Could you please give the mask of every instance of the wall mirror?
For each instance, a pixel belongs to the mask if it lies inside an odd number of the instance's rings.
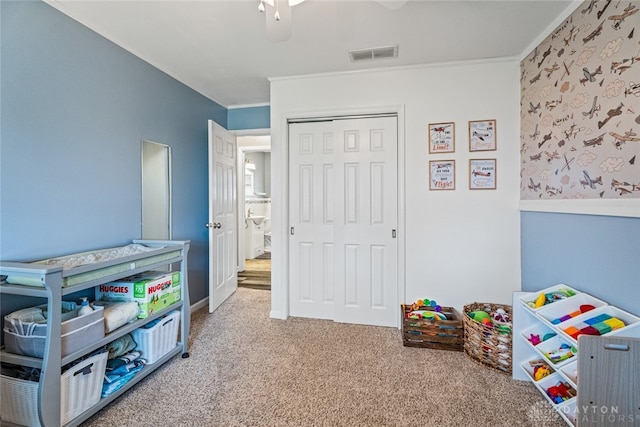
[[[141,147],[142,169],[142,231],[141,235],[142,239],[151,239],[170,240],[172,236],[171,221],[171,146],[143,139]]]

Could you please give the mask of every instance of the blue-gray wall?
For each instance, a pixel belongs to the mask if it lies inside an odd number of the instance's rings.
[[[257,106],[255,107],[250,107],[229,109],[228,112],[227,125],[228,125],[227,129],[232,130],[264,129],[270,129],[270,106]]]
[[[191,240],[189,271],[191,301],[195,302],[207,297],[207,216],[207,120],[211,119],[227,127],[227,110],[40,1],[3,1],[1,5],[1,24],[0,243],[0,260],[30,260],[85,250],[126,244],[141,235],[141,140],[147,139],[170,145],[172,149],[173,193],[173,238]]]
[[[522,287],[524,291],[536,291],[559,283],[563,283],[591,294],[611,304],[640,316],[640,219],[607,216],[524,212],[521,215],[521,227]]]

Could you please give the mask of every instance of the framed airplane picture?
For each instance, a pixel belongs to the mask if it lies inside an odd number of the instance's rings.
[[[429,161],[430,181],[429,190],[455,190],[455,160],[443,160],[441,161]]]
[[[455,123],[451,122],[452,123],[443,123],[429,124],[429,154],[440,153],[453,153],[455,150]]]
[[[497,159],[470,159],[469,164],[469,187],[471,190],[488,189],[496,189],[496,167]]]
[[[482,120],[478,121],[469,121],[469,151],[473,152],[476,151],[489,151],[496,150],[497,145],[496,132],[496,120]]]

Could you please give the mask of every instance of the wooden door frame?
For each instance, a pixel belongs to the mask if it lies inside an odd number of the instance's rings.
[[[406,291],[406,262],[405,187],[405,139],[404,128],[405,118],[404,105],[389,105],[391,106],[369,107],[310,112],[291,112],[283,113],[279,119],[280,123],[280,134],[277,141],[272,140],[272,160],[280,166],[273,169],[272,191],[272,261],[271,306],[270,318],[285,319],[289,317],[289,286],[290,282],[289,271],[289,159],[289,122],[297,120],[319,120],[340,117],[363,117],[384,114],[393,114],[397,116],[398,124],[398,139],[397,143],[398,155],[398,260],[397,283],[397,302],[405,301]],[[396,327],[400,328],[400,316],[398,316]]]

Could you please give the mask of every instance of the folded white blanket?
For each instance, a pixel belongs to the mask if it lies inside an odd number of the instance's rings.
[[[137,318],[139,311],[139,307],[137,302],[117,302],[95,301],[93,305],[104,306],[104,315],[105,333],[109,333]]]

